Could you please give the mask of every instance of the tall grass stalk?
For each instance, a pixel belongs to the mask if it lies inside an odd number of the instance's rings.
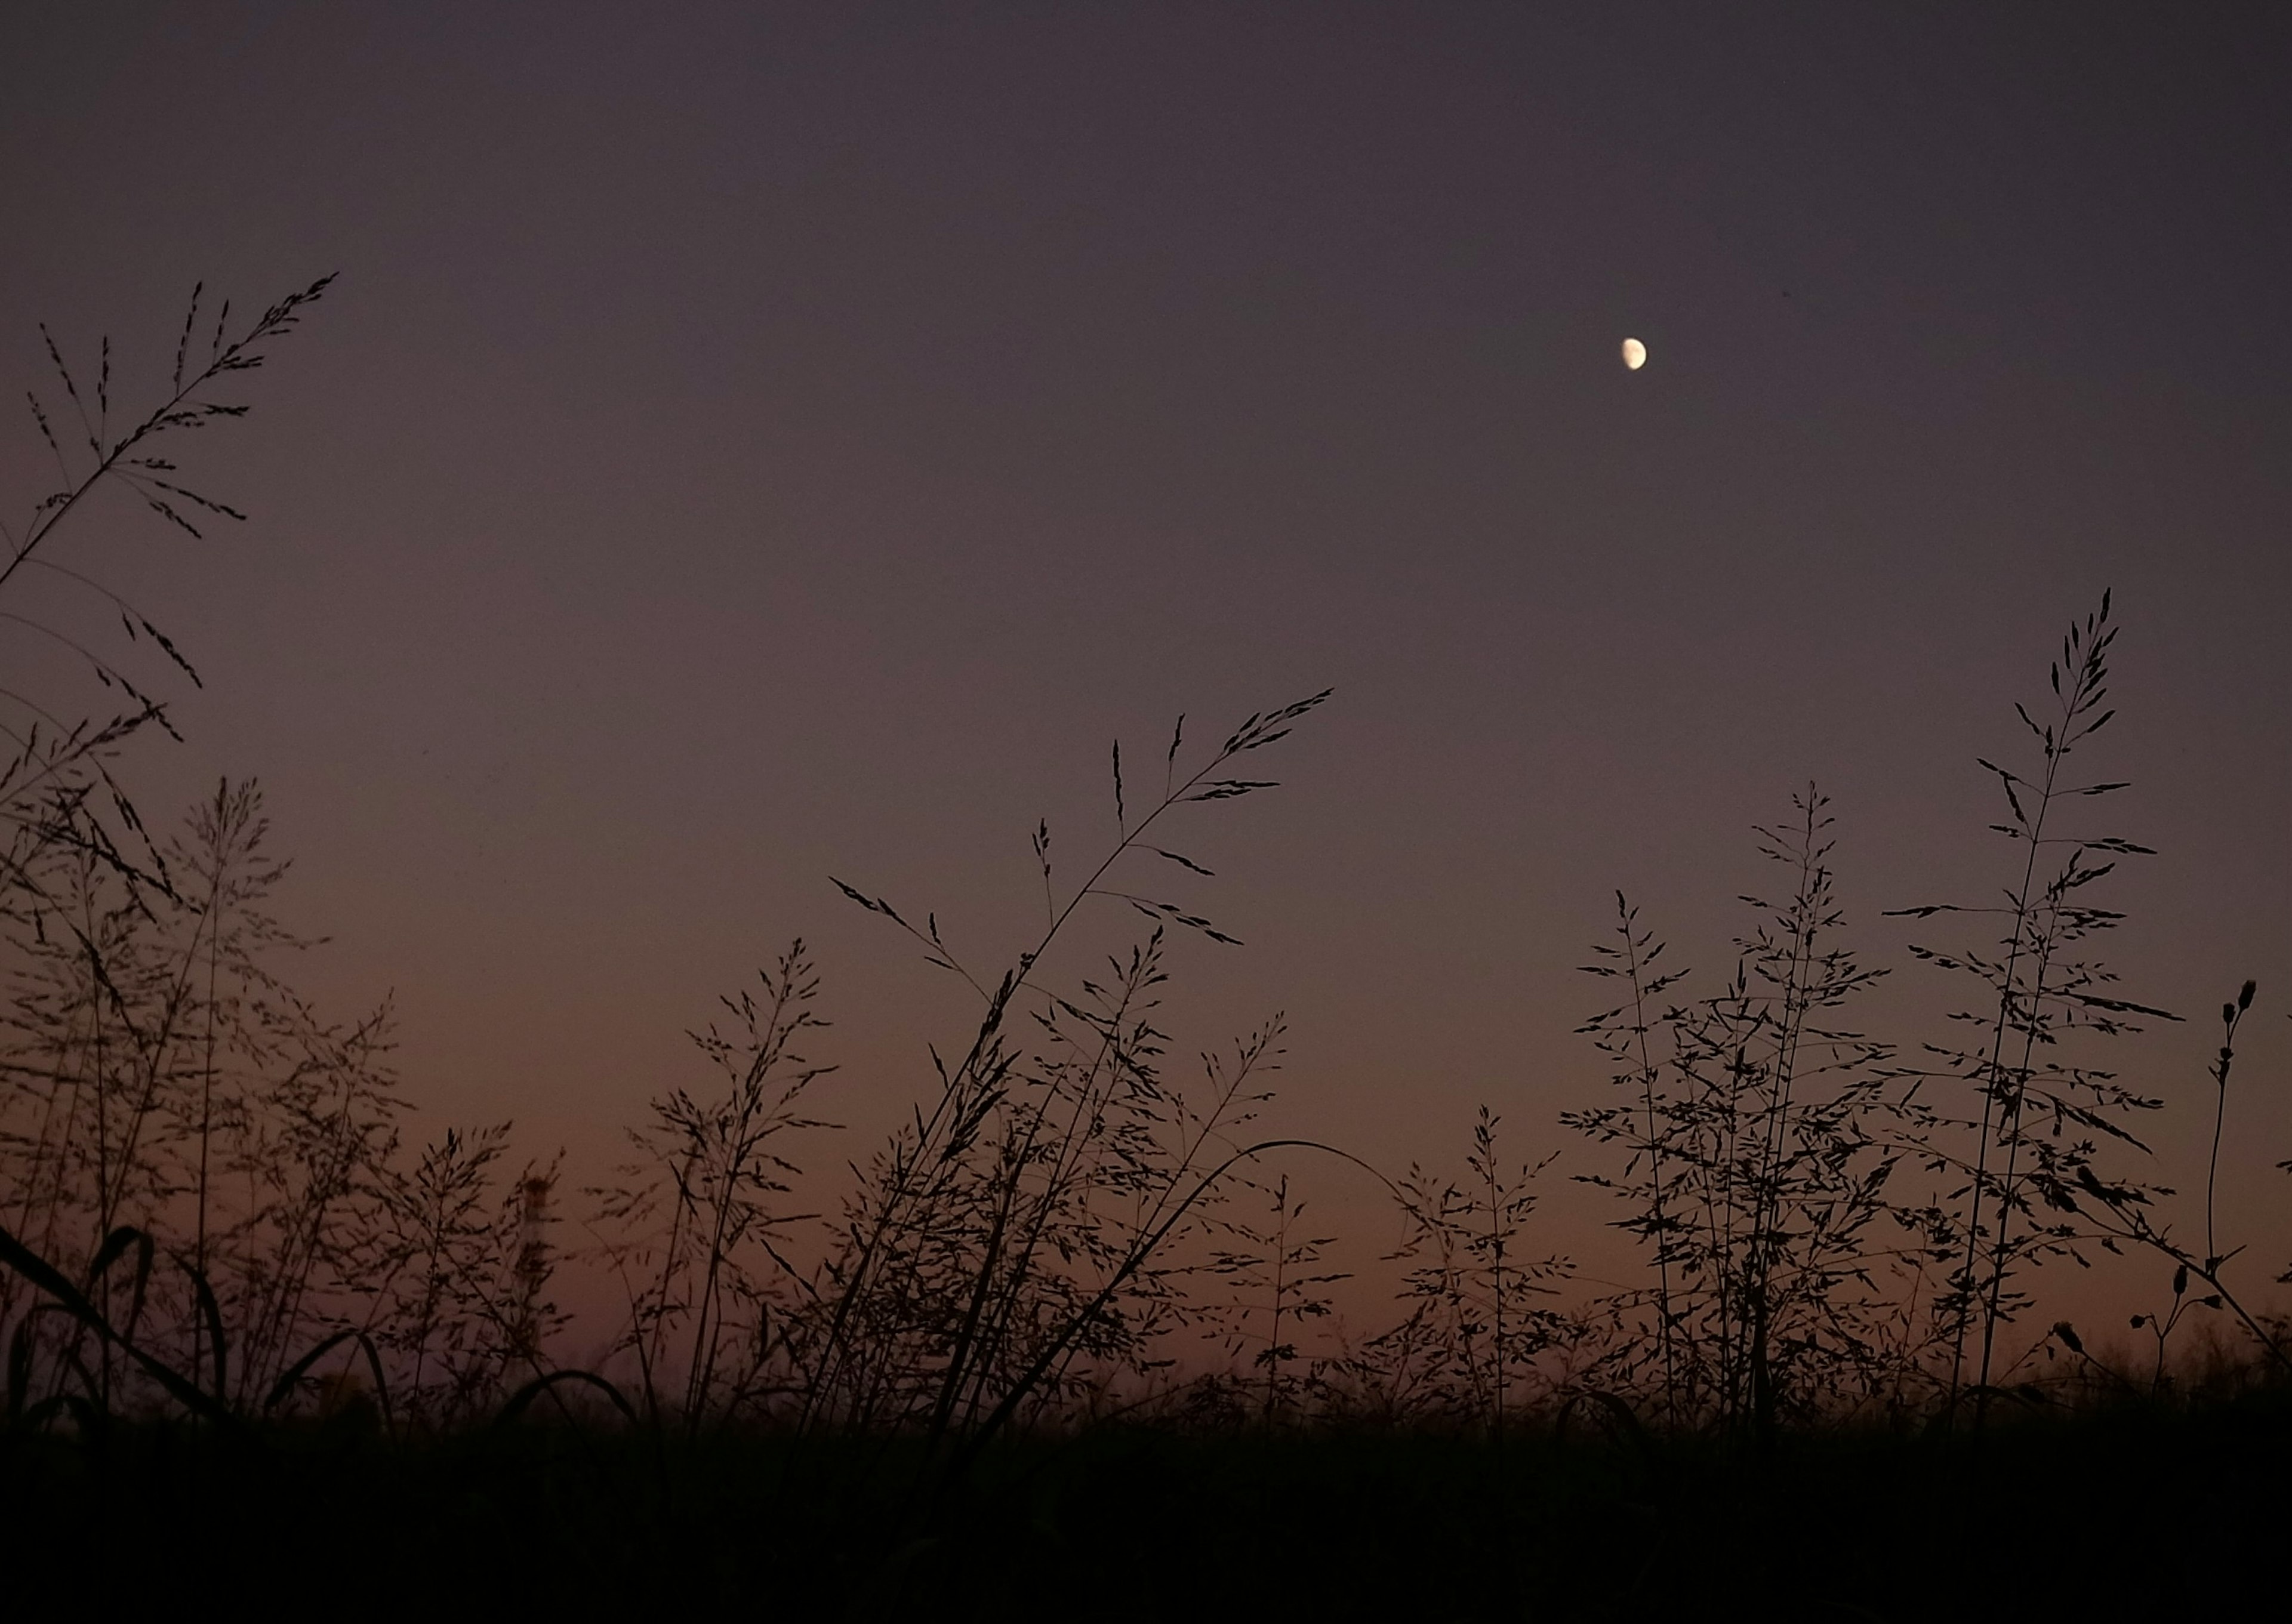
[[[2086,941],[2120,923],[2121,915],[2083,900],[2086,889],[2108,877],[2120,856],[2150,854],[2150,849],[2119,836],[2062,833],[2061,820],[2070,801],[2110,795],[2129,787],[2122,781],[2070,780],[2069,759],[2108,725],[2108,657],[2116,636],[2107,593],[2097,611],[2071,626],[2048,675],[2054,708],[2044,722],[2019,704],[2015,710],[2038,750],[2030,772],[1981,760],[2001,790],[2008,815],[1992,829],[2020,846],[2021,873],[1998,906],[1933,905],[1900,911],[1914,918],[1963,914],[1997,919],[2003,927],[1996,950],[1947,952],[1913,944],[1914,957],[1984,985],[1989,1007],[1954,1017],[1982,1030],[1981,1046],[1925,1046],[1939,1068],[1909,1071],[1913,1151],[1937,1174],[1961,1179],[1955,1213],[1938,1204],[1925,1215],[1938,1261],[1957,1255],[1941,1306],[1949,1324],[1949,1404],[1956,1409],[1973,1340],[1977,1422],[1987,1414],[1999,1330],[2026,1301],[2015,1282],[2024,1269],[2054,1256],[2077,1256],[2087,1238],[2067,1190],[2092,1168],[2102,1139],[2146,1152],[2123,1121],[2161,1103],[2117,1083],[2112,1073],[2054,1058],[2073,1030],[2103,1038],[2139,1030],[2135,1017],[2175,1020],[2168,1012],[2114,996],[2112,973],[2079,951]],[[1933,1077],[1950,1077],[1973,1086],[1980,1110],[1969,1119],[1934,1106],[1922,1091]],[[1954,1132],[1972,1137],[1970,1154],[1949,1148]],[[2032,1119],[2082,1135],[2032,1130]]]

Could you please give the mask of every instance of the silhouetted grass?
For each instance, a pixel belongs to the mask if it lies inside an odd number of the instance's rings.
[[[2135,841],[2064,826],[2076,802],[2124,788],[2066,773],[2107,722],[2108,598],[2068,634],[2026,767],[1992,764],[2014,852],[2002,904],[1904,910],[1974,921],[1995,939],[1911,956],[1981,989],[1952,1038],[1905,1046],[1865,1036],[1842,1013],[1874,982],[1836,899],[1832,812],[1812,786],[1756,845],[1777,880],[1715,980],[1691,981],[1626,900],[1593,969],[1619,997],[1582,1028],[1610,1061],[1614,1104],[1570,1114],[1649,1268],[1645,1284],[1594,1292],[1536,1232],[1544,1146],[1522,1155],[1484,1106],[1456,1164],[1385,1176],[1346,1151],[1253,1128],[1282,1054],[1279,1015],[1189,1070],[1167,1061],[1166,932],[1239,945],[1174,887],[1215,877],[1173,843],[1196,809],[1275,788],[1249,764],[1324,705],[1325,691],[1189,746],[1182,717],[1149,794],[1112,750],[1111,832],[1069,881],[1037,825],[1044,925],[1006,963],[967,964],[934,916],[835,882],[976,996],[975,1022],[932,1055],[908,1116],[871,1154],[833,1150],[818,977],[800,940],[695,1033],[700,1078],[650,1099],[623,1167],[568,1217],[555,1160],[513,1162],[507,1123],[403,1143],[387,1006],[347,1024],[323,1019],[291,985],[297,941],[269,910],[283,871],[256,789],[223,782],[173,836],[147,827],[110,767],[165,711],[111,658],[67,639],[125,707],[73,723],[28,699],[0,778],[0,917],[9,985],[0,1057],[0,1507],[12,1597],[117,1611],[208,1593],[364,1617],[493,1605],[523,1614],[733,1608],[811,1619],[1267,1616],[1926,1618],[2186,1602],[2195,1587],[2275,1575],[2240,1553],[2283,1523],[2292,1356],[2215,1219],[2236,1043],[2256,986],[2224,1003],[2199,1251],[2127,1125],[2160,1101],[2095,1065],[2093,1046],[2167,1014],[2123,997],[2086,944],[2121,917],[2092,899]],[[237,515],[181,486],[151,442],[244,409],[202,395],[292,327],[323,281],[230,337],[187,333],[164,403],[113,435],[108,343],[91,389],[55,360],[85,456],[34,405],[64,482],[9,539],[0,582],[53,562],[55,527],[108,479],[196,537],[182,508]],[[1329,1268],[1294,1168],[1329,1153],[1384,1177],[1407,1225],[1389,1321],[1333,1345]],[[2102,1248],[2169,1270],[2169,1300],[2130,1317],[2154,1345],[2133,1361],[2096,1350],[2067,1321],[2005,1357],[2037,1268]],[[553,1281],[569,1260],[619,1281],[626,1313],[597,1369],[566,1364]],[[69,570],[190,681],[191,662],[139,613]],[[817,1211],[797,1200],[822,1162],[851,1176]],[[1079,931],[1137,917],[1094,957],[1065,950]]]

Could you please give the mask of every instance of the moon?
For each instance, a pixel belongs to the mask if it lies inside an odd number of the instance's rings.
[[[1637,370],[1644,365],[1647,359],[1647,348],[1638,338],[1627,337],[1621,343],[1621,353],[1624,363],[1628,369]]]

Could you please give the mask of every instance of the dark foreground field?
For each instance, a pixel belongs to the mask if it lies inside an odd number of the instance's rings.
[[[153,1616],[174,1608],[311,1617],[708,1615],[806,1619],[1636,1619],[2170,1618],[2240,1591],[2239,1612],[2280,1617],[2286,1533],[2292,1523],[2292,1407],[2269,1398],[2192,1413],[2125,1412],[1994,1426],[1983,1439],[1870,1435],[1788,1441],[1767,1458],[1711,1445],[1537,1429],[1503,1442],[1366,1434],[1208,1438],[1120,1429],[1009,1447],[938,1502],[908,1498],[909,1466],[868,1445],[795,1447],[765,1438],[658,1448],[649,1438],[542,1425],[395,1448],[352,1424],[236,1443],[171,1427],[117,1428],[100,1445],[20,1435],[4,1441],[5,1587],[19,1619],[36,1602],[60,1613]]]

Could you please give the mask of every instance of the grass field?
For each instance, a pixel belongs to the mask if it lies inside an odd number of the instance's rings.
[[[2238,1237],[2219,1221],[2222,1174],[2258,1175],[2235,1051],[2258,987],[2224,987],[2208,1087],[2174,1088],[2211,1135],[2202,1188],[2167,1189],[2142,1136],[2167,1105],[2159,1082],[2119,1074],[2118,1038],[2181,1017],[2135,1000],[2102,961],[2113,870],[2149,849],[2100,822],[2115,623],[2108,594],[2068,628],[2000,765],[1996,897],[1917,907],[1910,966],[1957,990],[1946,1027],[1878,1038],[1847,1025],[1882,975],[1848,946],[1826,796],[1810,785],[1756,841],[1771,901],[1752,900],[1731,975],[1691,982],[1625,896],[1593,966],[1606,1007],[1578,1028],[1604,1056],[1606,1104],[1561,1116],[1643,1265],[1634,1280],[1594,1286],[1538,1216],[1542,1140],[1484,1106],[1455,1164],[1380,1168],[1362,1151],[1255,1126],[1284,1053],[1279,1015],[1190,1064],[1161,1025],[1172,936],[1233,941],[1186,896],[1211,870],[1178,850],[1209,807],[1277,788],[1261,765],[1329,691],[1110,760],[1113,836],[1077,861],[1036,827],[1045,924],[1007,962],[964,965],[930,912],[835,884],[979,1000],[872,1150],[835,1141],[816,966],[800,940],[694,1030],[697,1082],[659,1085],[625,1135],[626,1161],[584,1188],[484,1123],[414,1142],[386,1005],[348,1022],[322,1014],[286,978],[298,939],[269,909],[285,869],[255,788],[222,782],[172,836],[148,826],[112,776],[115,759],[168,723],[165,707],[84,650],[119,710],[27,729],[0,764],[0,1596],[21,1609],[547,1616],[716,1612],[811,1619],[2174,1617],[2213,1595],[2266,1596],[2292,1505],[2292,1343],[2269,1304],[2280,1236]],[[208,343],[196,294],[167,396],[127,430],[108,429],[109,343],[91,380],[54,363],[89,449],[69,456],[39,415],[66,483],[36,505],[0,586],[99,484],[125,481],[172,523],[236,512],[156,478],[152,443],[245,408],[198,396],[254,368],[328,286],[322,280]],[[1382,1182],[1405,1225],[1393,1299],[1360,1336],[1335,1334],[1336,1281],[1283,1157],[1334,1157]],[[2148,1346],[2127,1361],[2041,1311],[2040,1269],[2134,1256],[2171,1293],[2128,1320]],[[559,1270],[610,1284],[617,1325],[574,1330]],[[125,638],[195,675],[172,641],[121,604]],[[1080,973],[1050,955],[1112,923]]]
[[[1125,1426],[1011,1442],[944,1498],[912,1498],[908,1457],[873,1442],[799,1447],[784,1438],[730,1436],[666,1446],[629,1432],[541,1424],[394,1447],[351,1418],[237,1443],[173,1425],[114,1428],[100,1440],[12,1437],[0,1456],[12,1596],[115,1613],[205,1601],[263,1612],[395,1618],[439,1611],[527,1617],[721,1615],[813,1619],[972,1618],[1882,1619],[2172,1616],[2237,1589],[2266,1612],[2292,1503],[2292,1405],[2262,1392],[2211,1408],[2137,1406],[1996,1424],[1982,1435],[1800,1434],[1767,1453],[1543,1426],[1495,1442],[1430,1434],[1296,1432],[1209,1437]]]

